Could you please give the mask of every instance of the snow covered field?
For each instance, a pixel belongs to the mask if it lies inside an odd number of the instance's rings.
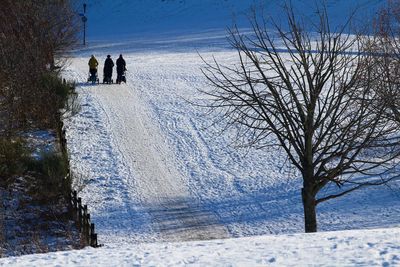
[[[400,231],[398,227],[393,229],[317,233],[315,234],[304,234],[269,236],[221,240],[168,243],[137,244],[117,246],[110,248],[88,249],[7,258],[0,260],[0,264],[29,267],[34,266],[162,266],[400,266]]]
[[[272,150],[236,149],[230,136],[218,134],[218,126],[209,126],[212,119],[204,115],[205,109],[192,104],[201,96],[197,90],[208,86],[200,71],[203,62],[191,47],[177,47],[185,52],[176,52],[167,50],[154,52],[142,51],[124,53],[128,64],[128,85],[82,85],[78,91],[82,98],[82,112],[68,124],[67,135],[73,168],[78,174],[84,174],[88,179],[81,195],[86,202],[98,227],[100,240],[105,244],[112,243],[162,240],[169,241],[234,237],[253,235],[303,232],[303,214],[300,196],[301,181],[298,174],[285,163],[285,157],[280,151]],[[400,221],[398,187],[393,188],[383,187],[365,189],[343,198],[323,203],[318,210],[320,230],[337,230],[397,226]],[[86,79],[87,57],[73,59],[68,75],[80,81]],[[211,52],[201,52],[204,57],[210,59],[212,55],[225,62],[235,62],[235,52],[226,50]],[[102,52],[93,52],[103,58]]]
[[[82,189],[79,194],[88,207],[104,248],[2,259],[0,263],[25,266],[50,265],[78,265],[91,266],[100,263],[105,266],[174,265],[237,265],[244,266],[267,265],[283,266],[314,265],[332,265],[393,266],[400,263],[400,184],[365,189],[318,206],[319,231],[377,228],[389,229],[321,233],[309,235],[300,234],[304,228],[300,193],[301,181],[298,173],[288,165],[284,153],[275,149],[237,149],[231,132],[220,134],[222,125],[214,125],[204,109],[194,104],[204,97],[198,90],[205,90],[210,87],[200,70],[204,65],[199,55],[210,61],[213,56],[223,63],[235,64],[237,54],[227,46],[224,27],[230,23],[231,11],[247,11],[252,1],[215,1],[175,0],[156,1],[158,5],[146,5],[147,0],[127,1],[110,1],[89,1],[89,45],[76,51],[70,65],[65,71],[65,78],[77,81],[82,108],[79,114],[66,122],[66,130],[73,172],[83,178],[74,182],[75,186]],[[94,54],[102,63],[108,53],[115,59],[122,52],[127,63],[127,85],[86,85],[89,55]],[[338,16],[346,6],[347,1],[329,1]],[[197,23],[199,19],[208,22],[202,27]],[[380,1],[363,1],[373,6]],[[215,241],[186,241],[211,239]],[[103,21],[106,14],[111,19]]]

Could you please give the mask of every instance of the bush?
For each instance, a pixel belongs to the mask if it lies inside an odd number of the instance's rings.
[[[42,1],[32,0],[2,0],[0,12],[0,67],[0,110],[4,112],[0,118],[7,122],[8,131],[14,133],[29,127],[41,128],[43,122],[51,123],[53,118],[46,119],[44,114],[48,114],[46,107],[52,111],[60,106],[66,98],[66,91],[61,82],[59,82],[56,74],[48,74],[52,72],[56,73],[62,66],[63,58],[67,57],[68,52],[77,42],[77,34],[79,30],[79,17],[74,8],[75,1],[63,0]],[[58,106],[54,105],[54,101],[58,101]]]
[[[43,128],[56,128],[57,123],[59,119],[60,110],[65,108],[68,104],[68,100],[72,90],[73,86],[72,84],[63,82],[61,78],[58,77],[57,73],[51,72],[47,72],[41,76],[37,92],[32,96],[31,100],[32,102],[27,106],[30,106],[29,113],[31,117],[30,119],[36,123],[36,127]]]
[[[61,153],[57,153],[53,151],[42,153],[40,158],[33,161],[30,169],[31,173],[36,179],[36,185],[33,187],[35,191],[39,190],[41,196],[45,199],[50,200],[69,193],[71,189],[71,183],[70,179],[68,175],[68,158]],[[31,192],[34,194],[36,192]]]
[[[68,98],[71,86],[67,83],[65,83],[60,79],[56,73],[52,72],[49,72],[42,75],[40,86],[50,93],[53,94],[59,98],[57,99],[59,103],[60,104],[64,103]]]
[[[27,147],[25,141],[20,138],[11,139],[2,137],[4,138],[0,138],[0,176],[2,179],[3,184],[12,177],[18,175],[22,175],[26,171],[30,156],[31,152]]]
[[[6,187],[14,181],[13,178],[23,176],[30,181],[30,189],[27,190],[36,195],[38,192],[42,197],[50,200],[54,197],[68,194],[71,189],[71,182],[68,173],[68,160],[66,155],[52,151],[43,152],[40,157],[36,159],[32,157],[32,150],[25,141],[21,138],[14,139],[0,138],[0,175],[1,179],[0,186]]]

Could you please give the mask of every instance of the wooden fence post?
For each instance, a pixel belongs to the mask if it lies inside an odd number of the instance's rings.
[[[87,214],[87,222],[86,226],[87,224],[86,240],[87,244],[90,245],[91,239],[90,237],[91,233],[91,229],[90,214]]]
[[[95,234],[97,233],[93,234],[93,240],[94,238],[93,243],[93,247],[96,248],[98,247],[97,238],[97,234]]]
[[[78,199],[78,219],[79,227],[79,231],[82,232],[82,201],[80,197]]]
[[[90,233],[91,231],[90,236],[90,246],[95,247],[97,244],[97,235],[95,233],[95,227],[94,223],[91,223],[91,227],[89,228],[91,228]]]
[[[85,241],[87,238],[88,229],[87,222],[87,205],[84,205],[83,208],[83,215],[82,222],[83,234],[85,237]]]
[[[71,191],[68,196],[68,208],[71,215],[73,215],[74,210],[73,209],[73,196]]]
[[[73,206],[76,213],[77,207],[77,193],[74,189],[73,194]]]

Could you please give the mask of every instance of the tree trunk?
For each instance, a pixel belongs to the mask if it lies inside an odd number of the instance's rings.
[[[316,209],[316,202],[315,197],[310,191],[312,190],[308,190],[304,188],[302,188],[302,198],[304,210],[305,231],[307,233],[313,232],[317,232],[317,228]]]

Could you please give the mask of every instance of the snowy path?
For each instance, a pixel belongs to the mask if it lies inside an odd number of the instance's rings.
[[[110,135],[110,140],[100,141],[99,145],[108,143],[111,147],[103,149],[106,153],[103,159],[108,162],[114,159],[116,166],[112,166],[116,173],[107,179],[100,187],[106,191],[96,190],[89,190],[85,199],[101,199],[102,195],[107,196],[106,201],[111,203],[101,205],[104,209],[101,213],[113,214],[114,220],[107,219],[108,226],[105,222],[100,222],[100,228],[111,229],[107,242],[118,243],[122,240],[135,240],[148,241],[155,238],[159,240],[172,241],[224,238],[229,236],[224,227],[219,224],[213,213],[197,207],[190,194],[187,183],[180,173],[176,168],[177,164],[159,128],[153,122],[149,111],[132,84],[125,85],[111,85],[88,86],[83,84],[78,90],[83,95],[90,95],[93,107],[98,108],[97,117],[93,120],[98,124],[84,131],[92,131],[92,136],[96,136],[97,131]],[[78,68],[74,70],[75,78],[84,79],[86,70],[85,62],[78,61]],[[144,227],[148,230],[143,234],[137,230]],[[98,204],[90,208],[97,210]],[[87,111],[95,115],[95,111]],[[94,165],[98,170],[100,166]],[[116,205],[116,201],[121,202]]]
[[[165,240],[184,240],[218,238],[228,237],[222,226],[209,229],[203,225],[215,225],[215,220],[211,215],[190,206],[190,197],[188,188],[184,179],[177,170],[174,158],[157,127],[152,124],[150,117],[145,109],[146,105],[141,102],[133,87],[122,85],[120,86],[100,86],[95,92],[94,96],[105,110],[110,128],[114,129],[113,134],[114,141],[122,157],[123,162],[127,164],[134,175],[127,180],[130,187],[138,188],[134,197],[140,200],[141,204],[149,208],[150,217]]]

